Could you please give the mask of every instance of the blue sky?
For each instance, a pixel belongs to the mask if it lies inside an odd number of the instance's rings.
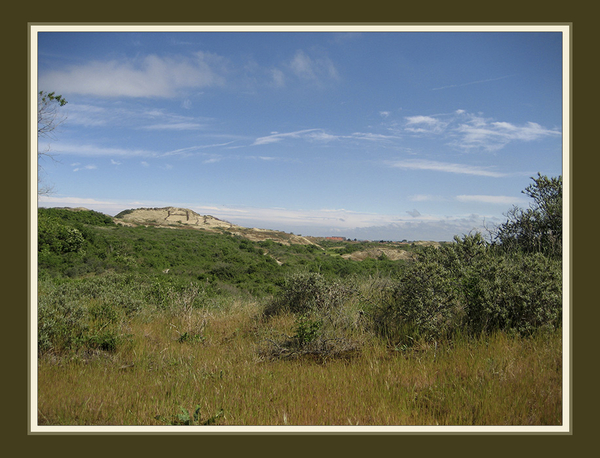
[[[504,221],[503,214],[514,205],[526,207],[529,203],[521,192],[538,172],[550,176],[562,175],[563,105],[562,33],[558,32],[385,32],[381,31],[331,32],[64,32],[38,32],[38,89],[60,93],[69,101],[60,111],[66,118],[52,139],[40,139],[39,150],[49,149],[57,161],[43,160],[42,181],[55,187],[51,195],[39,199],[39,206],[82,206],[113,215],[127,208],[180,206],[245,226],[282,230],[304,235],[333,236],[377,240],[443,240]]]

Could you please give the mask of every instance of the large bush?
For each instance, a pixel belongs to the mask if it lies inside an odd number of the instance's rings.
[[[498,256],[488,254],[478,262],[474,266],[462,280],[466,306],[466,327],[473,333],[487,332],[499,329],[507,330],[523,334],[529,334],[539,328],[556,328],[561,325],[562,311],[562,267],[560,261],[545,256],[539,253],[527,254],[517,253],[512,255]]]
[[[561,262],[538,253],[499,253],[491,248],[477,232],[462,239],[455,237],[455,242],[438,248],[424,247],[417,256],[417,260],[404,271],[389,300],[381,303],[373,312],[373,318],[381,334],[406,343],[418,337],[438,338],[460,332],[472,334],[486,333],[498,330],[527,334],[544,327],[553,328],[561,325],[562,283]]]

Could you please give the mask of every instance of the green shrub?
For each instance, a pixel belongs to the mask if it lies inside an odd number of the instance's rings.
[[[357,307],[359,295],[355,283],[335,279],[328,279],[319,273],[303,272],[290,275],[286,280],[279,293],[263,310],[263,315],[268,318],[275,315],[289,313],[295,315],[294,334],[290,337],[285,336],[281,342],[269,340],[271,347],[260,353],[270,358],[295,358],[307,356],[324,360],[336,357],[344,357],[357,351],[365,337],[356,325],[361,312]]]
[[[80,252],[84,246],[85,240],[81,231],[76,228],[66,224],[56,217],[40,214],[38,225],[38,251],[44,253],[44,252],[56,254],[73,253]]]
[[[304,345],[313,341],[316,339],[323,325],[323,321],[316,319],[312,319],[306,315],[301,315],[296,317],[295,328],[295,334],[291,337],[298,342],[300,346]]]
[[[466,304],[467,328],[473,333],[489,332],[498,329],[507,330],[523,334],[530,334],[539,328],[559,328],[562,317],[562,267],[561,262],[538,253],[532,254],[517,254],[497,257],[489,256],[482,262],[478,263],[478,269],[462,280]]]
[[[372,318],[379,332],[402,343],[406,343],[417,338],[435,338],[448,337],[457,332],[466,332],[470,334],[488,333],[498,329],[527,335],[540,328],[556,328],[561,325],[562,287],[561,262],[538,253],[529,254],[519,253],[499,253],[486,244],[480,234],[466,236],[462,239],[455,237],[455,243],[442,246],[438,249],[428,247],[420,251],[415,262],[405,269],[389,300],[373,308]]]
[[[322,274],[310,272],[300,272],[288,276],[279,294],[267,306],[264,311],[265,316],[275,315],[284,312],[290,312],[296,314],[304,314],[314,311],[324,313],[338,308],[354,294],[354,289],[350,283],[339,280],[327,280]]]
[[[125,331],[129,318],[144,307],[151,306],[150,284],[128,275],[110,274],[77,280],[45,279],[39,281],[38,308],[38,350],[40,354],[51,352],[56,354],[89,349],[96,349],[113,352],[126,338]]]

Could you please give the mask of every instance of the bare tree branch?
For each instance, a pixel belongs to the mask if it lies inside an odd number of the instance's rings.
[[[54,133],[59,126],[66,120],[66,116],[59,112],[59,108],[64,106],[67,102],[61,95],[57,95],[53,92],[40,91],[38,94],[38,125],[37,129],[38,135],[38,141],[40,138],[55,139]],[[54,156],[50,152],[49,146],[44,150],[38,149],[38,196],[51,194],[53,186],[43,184],[40,175],[43,171],[40,163],[40,159],[45,158],[49,158],[54,160]]]

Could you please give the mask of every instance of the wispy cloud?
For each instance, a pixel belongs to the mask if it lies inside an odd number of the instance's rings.
[[[440,90],[458,87],[462,87],[471,85],[475,84],[479,84],[483,83],[496,81],[508,78],[513,76],[515,75],[509,75],[505,76],[494,78],[479,80],[460,84],[448,85],[440,87],[433,88],[430,90]]]
[[[337,70],[330,58],[324,56],[312,57],[302,50],[298,50],[288,65],[294,75],[302,79],[306,79],[316,81],[326,79],[338,79],[338,74]]]
[[[316,128],[284,133],[277,132],[267,136],[257,138],[252,145],[253,146],[279,142],[288,139],[302,139],[306,141],[314,141],[326,143],[331,141],[354,140],[376,142],[385,142],[401,138],[397,135],[389,135],[365,132],[355,132],[348,135],[341,134],[339,135],[328,133],[323,129],[319,128]]]
[[[231,142],[204,144],[206,145],[196,145],[165,152],[153,151],[141,149],[115,148],[89,144],[63,143],[57,143],[53,148],[53,152],[57,155],[81,156],[86,157],[104,157],[108,156],[117,157],[149,157],[154,158],[174,156],[191,156],[197,153],[201,154],[205,154],[200,151],[208,149],[225,147],[234,142],[230,141]],[[119,165],[122,163],[111,158],[111,165]]]
[[[468,121],[459,125],[454,131],[460,136],[453,144],[463,149],[469,150],[476,149],[480,149],[488,151],[495,151],[500,149],[509,143],[515,141],[534,141],[548,136],[559,137],[561,132],[544,128],[540,125],[533,122],[529,122],[524,125],[519,126],[506,122],[494,122],[477,117],[474,117]]]
[[[208,164],[220,162],[222,159],[223,158],[219,156],[215,156],[213,157],[212,157],[203,161],[204,164]]]
[[[455,199],[461,202],[476,202],[490,204],[507,205],[518,204],[522,204],[527,202],[527,200],[521,197],[505,196],[481,195],[458,195]]]
[[[53,148],[54,152],[59,155],[93,156],[110,156],[133,157],[141,156],[148,157],[154,157],[158,156],[158,152],[140,149],[130,149],[106,147],[88,144],[57,143]]]
[[[72,103],[67,105],[66,110],[68,118],[70,124],[81,125],[87,127],[103,126],[109,123],[111,118],[114,118],[115,110],[108,111],[103,107],[86,104],[74,104]]]
[[[206,129],[206,125],[197,123],[187,122],[179,122],[175,123],[171,123],[155,124],[141,127],[144,129],[149,130],[173,130],[177,131],[188,130],[201,130]]]
[[[493,120],[458,109],[452,113],[433,115],[418,115],[405,117],[402,127],[402,131],[409,135],[413,134],[418,136],[426,134],[439,136],[447,141],[449,145],[464,151],[486,151],[490,152],[500,150],[510,143],[520,141],[526,142],[538,140],[549,137],[560,137],[561,131],[546,128],[535,122],[528,122],[522,125],[517,125],[509,122]],[[395,124],[389,128],[393,132],[398,132],[398,125]]]
[[[340,79],[338,70],[334,62],[324,51],[306,50],[299,49],[277,63],[264,66],[252,59],[227,58],[219,54],[202,51],[172,55],[140,54],[134,58],[122,59],[93,60],[58,69],[40,72],[39,81],[41,87],[51,88],[65,95],[79,94],[103,98],[173,98],[183,96],[180,106],[190,110],[194,103],[191,93],[198,94],[213,88],[226,86],[233,89],[252,92],[262,88],[283,88],[293,83],[298,84],[308,83],[318,88]]]
[[[105,97],[175,97],[181,89],[224,85],[228,62],[218,55],[205,52],[197,52],[188,56],[167,56],[148,55],[139,59],[127,60],[94,61],[81,65],[75,65],[63,70],[52,71],[40,74],[40,87],[49,87],[64,94],[81,94]]]
[[[421,116],[412,116],[404,118],[406,121],[405,130],[409,132],[416,133],[439,133],[444,131],[448,124],[448,123],[441,120],[437,118],[429,116]]]
[[[271,69],[271,72],[272,80],[275,86],[280,87],[286,86],[285,85],[285,75],[283,71],[279,69]]]
[[[424,170],[460,174],[494,177],[504,177],[506,174],[490,170],[490,168],[481,167],[464,164],[451,163],[416,159],[412,160],[391,161],[387,162],[389,166],[397,168],[415,170]]]
[[[339,138],[359,140],[363,140],[373,142],[386,141],[393,140],[401,138],[400,136],[396,135],[390,135],[370,133],[356,132],[348,136],[340,136]]]
[[[327,135],[320,129],[306,129],[297,131],[285,133],[274,133],[270,135],[258,138],[253,142],[252,146],[269,144],[279,142],[287,138],[297,138],[320,139],[326,139]]]
[[[78,125],[86,127],[105,127],[126,128],[161,131],[206,130],[210,129],[214,120],[208,117],[195,116],[184,116],[160,109],[150,108],[139,108],[136,104],[121,100],[117,105],[111,101],[97,101],[97,104],[85,103],[69,103],[65,108],[69,125]]]
[[[161,154],[161,156],[177,156],[175,155],[184,156],[188,156],[192,155],[197,152],[206,149],[224,147],[229,145],[233,143],[233,141],[229,141],[231,142],[218,143],[199,145],[195,145],[190,147],[182,148],[166,152]]]

